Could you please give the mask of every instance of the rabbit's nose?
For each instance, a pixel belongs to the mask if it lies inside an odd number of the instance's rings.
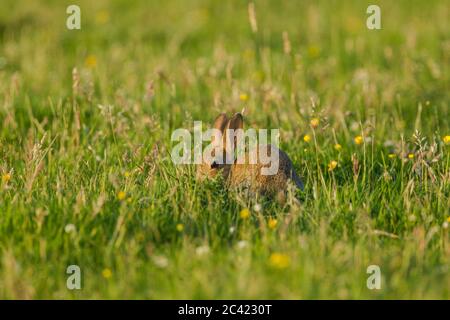
[[[217,161],[214,160],[211,164],[211,169],[216,169],[219,167],[219,163],[218,165]]]

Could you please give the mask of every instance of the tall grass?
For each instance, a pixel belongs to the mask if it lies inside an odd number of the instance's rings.
[[[365,28],[367,1],[254,1],[254,18],[258,28],[252,28],[246,1],[78,1],[82,11],[82,30],[70,31],[65,28],[65,3],[57,1],[2,1],[0,13],[0,281],[0,298],[339,298],[390,299],[423,298],[449,299],[450,147],[443,137],[450,135],[449,92],[450,28],[446,1],[379,1],[382,12],[382,30],[372,31]],[[290,193],[283,205],[265,198],[251,199],[223,187],[223,181],[196,182],[193,166],[175,166],[170,159],[170,135],[175,128],[193,128],[193,119],[210,123],[219,112],[235,112],[245,108],[247,128],[281,128],[281,148],[288,153],[305,182],[305,192]],[[74,264],[82,269],[82,290],[69,291],[66,286],[66,266]],[[366,267],[376,264],[382,269],[382,289],[368,290]],[[239,213],[248,208],[249,218]]]

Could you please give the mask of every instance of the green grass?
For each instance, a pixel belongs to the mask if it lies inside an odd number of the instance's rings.
[[[212,298],[363,299],[450,298],[450,254],[449,229],[444,226],[450,215],[450,147],[442,139],[450,133],[449,93],[450,31],[447,1],[377,1],[382,11],[382,30],[373,31],[366,29],[366,8],[372,1],[255,1],[258,32],[251,32],[246,1],[134,1],[75,1],[81,6],[82,30],[66,30],[66,3],[59,1],[31,1],[2,0],[0,7],[0,273],[0,298]],[[172,165],[170,135],[175,128],[192,128],[194,119],[210,123],[220,111],[235,112],[245,108],[246,127],[281,129],[281,148],[287,152],[305,183],[305,192],[289,196],[283,205],[267,199],[250,199],[224,188],[221,181],[196,182],[193,167]],[[71,291],[66,288],[66,268],[73,263],[81,266],[83,290]],[[381,267],[382,290],[368,290],[366,268],[373,263]],[[250,218],[242,219],[239,213],[244,208],[250,208]],[[338,168],[329,173],[328,164],[335,159]],[[319,127],[312,129],[310,119],[320,118]],[[268,219],[277,219],[276,228],[268,228]],[[365,136],[363,145],[355,144],[354,137]],[[127,196],[121,201],[117,196],[121,190]],[[248,101],[240,100],[240,94],[248,94]],[[339,152],[333,147],[337,142],[343,147]],[[254,210],[256,202],[262,207],[258,213]]]

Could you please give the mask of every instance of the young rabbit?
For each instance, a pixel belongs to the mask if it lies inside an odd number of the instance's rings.
[[[204,159],[202,163],[197,166],[197,176],[200,180],[208,177],[212,178],[221,173],[228,186],[240,188],[246,188],[252,192],[270,196],[279,194],[286,191],[290,182],[303,191],[303,184],[301,180],[294,170],[292,163],[287,154],[272,145],[263,145],[257,144],[257,153],[262,147],[269,157],[273,153],[278,154],[278,169],[275,174],[263,175],[261,169],[270,167],[270,164],[262,164],[258,156],[256,163],[248,160],[250,160],[249,149],[245,153],[245,161],[235,161],[231,164],[226,164],[225,161],[219,161],[214,152],[212,152],[212,159],[208,161]],[[239,129],[243,129],[243,117],[239,112],[229,119],[223,112],[216,119],[214,123],[214,128],[221,131],[223,139],[218,141],[212,140],[212,143],[223,150],[223,155],[226,155],[227,137],[227,130],[231,129],[235,130]],[[236,148],[236,140],[233,146]]]

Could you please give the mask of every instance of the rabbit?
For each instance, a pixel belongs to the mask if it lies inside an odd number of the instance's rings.
[[[291,183],[299,189],[303,190],[304,186],[302,181],[295,171],[292,162],[286,153],[272,145],[261,145],[257,144],[257,150],[259,153],[259,148],[266,148],[266,152],[270,156],[272,152],[278,152],[279,160],[278,171],[272,175],[265,175],[261,174],[261,168],[271,166],[260,164],[259,157],[255,164],[251,164],[249,160],[249,152],[245,151],[245,161],[241,163],[234,161],[234,163],[230,164],[214,160],[215,155],[212,151],[213,158],[209,161],[204,159],[201,164],[197,165],[197,177],[200,181],[206,178],[213,178],[221,174],[229,187],[248,189],[251,193],[255,193],[268,196],[279,195],[286,192],[289,184]],[[229,119],[226,114],[222,113],[215,119],[213,127],[221,131],[223,139],[219,141],[212,139],[212,143],[223,149],[223,155],[226,155],[226,138],[228,129],[243,129],[243,117],[241,113],[237,113]]]

